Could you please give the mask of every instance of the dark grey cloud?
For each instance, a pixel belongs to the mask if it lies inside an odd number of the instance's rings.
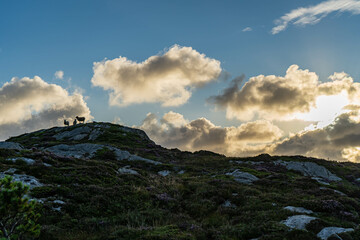
[[[337,160],[345,160],[356,161],[360,160],[360,113],[358,110],[354,110],[341,114],[329,125],[323,128],[305,131],[296,134],[272,146],[272,153],[283,155],[305,155],[315,157]]]

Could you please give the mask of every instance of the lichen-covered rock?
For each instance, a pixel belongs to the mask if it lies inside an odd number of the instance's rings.
[[[239,182],[240,183],[249,184],[253,183],[253,182],[258,180],[259,179],[255,176],[249,173],[240,171],[241,170],[237,169],[230,173],[226,173],[226,175],[231,176],[233,176],[235,181]]]
[[[313,213],[313,211],[306,209],[302,207],[287,206],[283,208],[286,210],[290,210],[289,211],[298,213],[311,214]]]
[[[7,149],[20,150],[24,149],[22,145],[18,143],[12,142],[0,142],[0,149]]]
[[[325,227],[317,234],[317,238],[318,237],[323,240],[327,240],[331,235],[354,231],[354,229],[353,228],[349,228],[333,227]]]
[[[317,218],[305,215],[295,215],[289,217],[285,220],[281,222],[283,224],[293,229],[305,230],[306,225]]]
[[[314,178],[314,179],[318,181],[323,182],[322,179],[329,181],[341,181],[342,179],[338,177],[334,174],[332,173],[324,167],[312,162],[302,162],[288,161],[278,160],[273,162],[276,165],[282,165],[286,167],[287,169],[301,172],[304,176],[309,176]]]

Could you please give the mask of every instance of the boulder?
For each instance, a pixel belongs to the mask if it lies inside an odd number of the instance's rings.
[[[240,183],[248,184],[252,184],[253,182],[258,180],[259,179],[255,176],[251,174],[246,172],[242,172],[238,169],[237,169],[230,173],[226,173],[226,175],[231,176],[233,176],[235,181],[239,182]]]
[[[24,149],[22,145],[18,143],[12,142],[0,142],[0,149],[7,149],[20,150]]]
[[[304,176],[309,176],[321,183],[325,183],[324,182],[323,180],[330,181],[341,181],[342,179],[338,177],[334,174],[332,173],[324,167],[312,162],[300,162],[288,161],[278,160],[273,162],[276,165],[281,165],[285,166],[288,170],[292,170],[301,172]]]
[[[336,234],[336,235],[341,233],[354,231],[354,229],[353,228],[349,228],[333,227],[325,227],[317,234],[317,238],[318,237],[323,240],[327,240],[330,236]]]
[[[296,216],[291,216],[289,217],[285,220],[281,222],[283,224],[289,227],[290,228],[294,229],[305,230],[306,225],[317,218],[305,215],[294,215]]]
[[[314,212],[310,210],[308,210],[302,207],[287,206],[283,208],[286,210],[290,210],[289,211],[298,213],[311,214]]]

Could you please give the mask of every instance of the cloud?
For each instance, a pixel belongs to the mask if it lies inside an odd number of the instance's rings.
[[[282,136],[282,132],[279,128],[268,121],[260,120],[243,124],[237,127],[222,127],[214,125],[212,122],[205,118],[201,118],[191,121],[186,120],[181,114],[170,111],[159,120],[155,114],[149,113],[139,128],[143,129],[149,136],[153,140],[157,143],[170,148],[179,148],[182,150],[194,151],[199,150],[208,150],[233,156],[250,155],[256,153],[260,153],[263,149],[264,144],[277,140]]]
[[[60,70],[58,71],[56,71],[54,75],[56,79],[63,79],[64,75],[64,72]]]
[[[254,30],[250,27],[247,27],[243,29],[242,32],[248,32]]]
[[[272,28],[272,34],[277,34],[282,31],[283,31],[287,28],[289,24],[295,24],[293,25],[304,26],[310,24],[315,24],[325,17],[329,14],[335,12],[348,12],[355,15],[360,13],[360,1],[356,0],[328,0],[320,3],[316,5],[304,8],[302,7],[292,10],[291,11],[275,21],[276,26]]]
[[[131,104],[148,103],[154,103],[158,102],[165,106],[178,106],[187,102],[191,95],[191,91],[196,88],[200,87],[218,78],[221,72],[220,62],[214,59],[209,58],[190,47],[183,47],[175,45],[162,55],[151,56],[143,62],[139,63],[134,62],[124,57],[116,58],[112,60],[105,60],[101,62],[95,62],[93,67],[94,73],[91,81],[94,86],[98,86],[109,91],[109,105],[126,106]]]
[[[63,118],[71,119],[77,115],[82,115],[91,121],[92,117],[83,96],[76,92],[71,95],[62,87],[55,84],[49,84],[36,75],[34,78],[24,78],[20,79],[14,78],[9,82],[5,83],[0,89],[0,139],[4,140],[10,136],[14,136],[22,133],[50,127],[57,125],[63,125]]]
[[[241,87],[244,77],[240,77],[236,78],[232,81],[231,85],[218,95],[210,97],[207,101],[213,104],[218,108],[225,109],[227,118],[231,119],[235,118],[243,121],[247,121],[259,118],[274,120],[290,120],[303,116],[304,120],[313,121],[321,121],[322,114],[313,114],[318,105],[325,105],[319,103],[319,97],[324,96],[337,96],[333,99],[327,98],[324,100],[332,100],[336,106],[336,101],[344,96],[345,101],[340,109],[349,102],[355,102],[360,96],[360,84],[354,82],[352,78],[345,73],[336,73],[328,78],[330,81],[324,83],[320,82],[317,74],[308,70],[302,70],[296,65],[291,65],[288,69],[284,77],[272,75],[267,76],[261,75],[251,78]],[[310,113],[311,116],[305,116],[304,113]]]
[[[269,147],[271,153],[285,155],[303,155],[327,159],[328,158],[335,160],[346,160],[360,162],[360,113],[359,108],[356,110],[351,110],[341,114],[330,124],[322,128],[317,128],[313,130],[304,131],[296,134],[278,143],[276,143]]]

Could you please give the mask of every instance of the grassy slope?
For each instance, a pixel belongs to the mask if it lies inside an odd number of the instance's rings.
[[[139,134],[126,132],[118,125],[106,124],[110,127],[95,141],[57,141],[52,137],[56,132],[75,128],[55,128],[19,136],[8,140],[20,143],[32,150],[14,151],[0,150],[0,170],[4,171],[11,167],[18,169],[16,173],[25,173],[36,177],[47,186],[32,189],[32,197],[49,199],[39,209],[42,213],[41,223],[42,227],[41,239],[249,239],[258,237],[262,239],[316,239],[316,233],[326,226],[350,227],[358,229],[354,232],[342,234],[343,239],[360,239],[360,231],[357,227],[359,223],[360,201],[360,189],[354,180],[360,177],[360,165],[352,163],[338,163],[299,157],[273,157],[266,155],[246,159],[230,158],[204,151],[193,153],[165,149]],[[70,144],[82,142],[109,144],[143,157],[163,162],[163,165],[154,165],[141,162],[116,161],[113,153],[106,150],[101,151],[92,159],[59,158],[51,154],[42,152],[40,148],[62,143]],[[276,159],[299,161],[313,161],[324,166],[344,180],[338,183],[333,183],[328,187],[341,191],[348,196],[343,196],[330,190],[322,190],[317,182],[296,172],[271,164]],[[279,222],[295,214],[282,209],[287,205],[303,207],[315,211],[319,219],[308,225],[308,231],[290,230]],[[252,185],[245,185],[236,182],[230,177],[224,174],[235,169],[247,172],[261,178]],[[15,163],[4,160],[13,156],[22,156],[36,159],[38,164],[30,166],[20,161]],[[139,175],[119,175],[117,169],[127,165],[141,174]],[[235,163],[239,160],[264,161],[260,166]],[[52,209],[59,206],[49,200],[62,199],[65,203],[60,212]],[[169,170],[173,173],[165,178],[156,173],[161,170]],[[221,205],[228,200],[237,207],[225,207]],[[54,167],[45,167],[41,162],[49,163]],[[180,170],[185,170],[185,174],[175,174]]]

